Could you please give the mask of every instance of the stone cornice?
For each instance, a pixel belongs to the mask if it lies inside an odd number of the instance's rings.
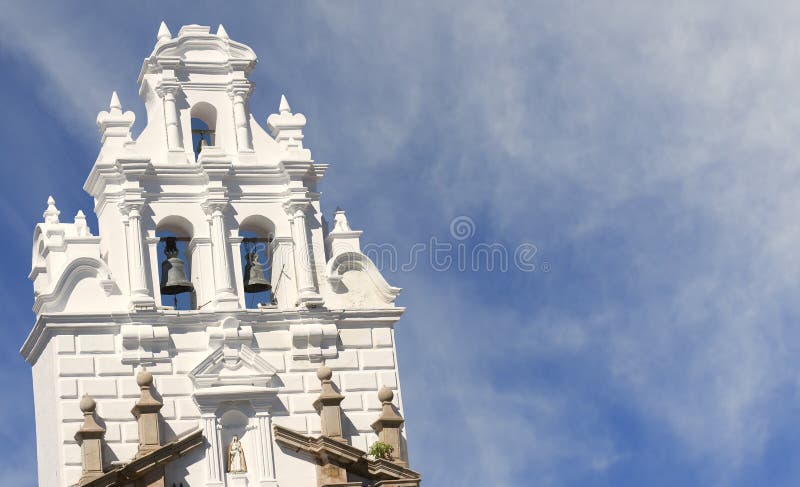
[[[257,58],[253,50],[244,44],[210,33],[209,28],[202,26],[185,26],[176,38],[167,39],[158,43],[150,55],[143,62],[138,79],[140,85],[143,81],[145,76],[149,74],[160,74],[166,71],[175,71],[183,68],[214,73],[232,73],[240,72],[245,76],[249,74],[257,62]],[[194,50],[218,51],[222,56],[218,61],[195,61],[185,53]]]
[[[21,356],[31,364],[35,363],[51,336],[58,334],[92,331],[99,332],[118,333],[120,325],[136,323],[145,323],[155,326],[167,326],[171,329],[180,329],[205,330],[207,326],[215,325],[224,317],[233,316],[256,331],[277,327],[287,329],[293,324],[317,323],[323,322],[340,324],[344,326],[393,326],[400,318],[406,308],[397,307],[382,309],[336,310],[318,309],[310,310],[302,309],[282,310],[270,308],[238,310],[234,312],[219,312],[211,310],[193,310],[189,311],[161,310],[146,312],[132,312],[126,308],[106,313],[44,313],[38,316],[34,325],[20,349]]]
[[[132,155],[118,158],[108,162],[96,162],[84,184],[84,190],[98,200],[97,208],[101,207],[99,201],[121,194],[120,186],[129,181],[136,181],[140,187],[152,181],[174,185],[186,185],[186,192],[161,192],[157,195],[159,199],[177,196],[189,196],[202,192],[204,187],[211,181],[221,181],[224,187],[231,186],[237,187],[237,183],[256,184],[263,184],[275,189],[271,191],[262,191],[259,195],[255,195],[250,191],[242,197],[286,194],[286,185],[292,178],[291,171],[279,163],[233,164],[227,155],[219,154],[198,164],[178,164],[152,161],[148,155]],[[313,175],[306,170],[308,166],[304,165],[303,174]],[[322,173],[314,172],[316,178],[322,177]],[[156,195],[148,195],[152,200]]]

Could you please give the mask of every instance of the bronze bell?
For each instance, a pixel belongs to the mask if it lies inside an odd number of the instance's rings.
[[[193,286],[191,282],[187,280],[184,263],[178,256],[178,250],[175,237],[167,237],[164,252],[167,258],[162,262],[161,273],[161,295],[175,295],[180,293],[193,291]]]
[[[264,263],[259,261],[259,257],[256,251],[252,250],[246,254],[246,263],[244,275],[244,290],[248,293],[256,293],[270,290],[271,286],[265,276],[265,267]]]

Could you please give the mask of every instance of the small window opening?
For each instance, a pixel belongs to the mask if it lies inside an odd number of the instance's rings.
[[[164,232],[158,235],[160,240],[157,246],[158,254],[161,259],[160,269],[160,281],[161,301],[162,305],[172,307],[177,310],[188,310],[195,309],[196,301],[195,291],[191,279],[190,259],[187,249],[190,238],[177,236],[170,232]]]
[[[242,243],[240,247],[243,274],[246,306],[249,310],[277,304],[270,280],[271,270],[271,263],[268,258],[270,254],[269,247],[272,239],[268,236],[264,236],[253,232],[241,231]]]
[[[198,118],[192,118],[191,121],[192,141],[194,153],[196,158],[198,157],[204,145],[214,146],[215,130],[211,129],[207,123]]]

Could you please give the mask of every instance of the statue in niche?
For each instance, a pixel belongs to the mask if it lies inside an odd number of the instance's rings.
[[[247,469],[243,446],[237,436],[233,436],[228,448],[228,473],[246,473]]]

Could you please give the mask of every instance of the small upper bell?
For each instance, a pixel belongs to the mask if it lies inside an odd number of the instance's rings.
[[[165,240],[166,243],[164,252],[167,257],[162,263],[161,271],[161,295],[175,295],[180,293],[193,291],[193,286],[191,282],[187,280],[184,262],[178,256],[178,251],[175,237],[167,237]]]
[[[265,269],[264,263],[259,261],[258,255],[256,251],[251,251],[246,254],[247,263],[245,267],[244,278],[244,290],[248,293],[256,293],[270,290],[271,286],[265,276]]]

